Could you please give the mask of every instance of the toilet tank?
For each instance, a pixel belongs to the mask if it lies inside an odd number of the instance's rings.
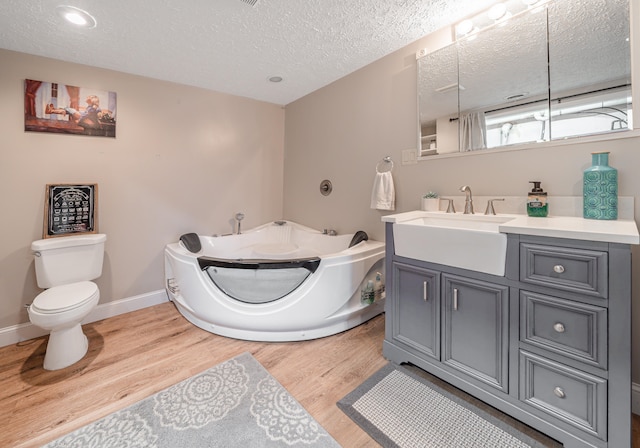
[[[37,283],[40,288],[45,288],[98,278],[102,273],[104,253],[105,234],[84,234],[53,238],[34,241],[31,246],[34,253]]]

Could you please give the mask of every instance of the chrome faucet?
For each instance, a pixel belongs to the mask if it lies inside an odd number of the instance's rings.
[[[473,206],[472,193],[470,187],[465,185],[465,186],[460,187],[460,191],[466,193],[464,212],[464,214],[474,214]]]

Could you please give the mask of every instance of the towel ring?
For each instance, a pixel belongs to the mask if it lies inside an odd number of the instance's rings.
[[[376,168],[376,172],[379,173],[390,172],[393,168],[394,164],[390,156],[387,156],[377,163]]]

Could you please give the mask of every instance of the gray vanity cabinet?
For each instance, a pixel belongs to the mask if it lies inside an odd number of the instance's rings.
[[[537,410],[599,439],[607,440],[608,351],[609,261],[608,244],[566,242],[561,245],[549,240],[520,238],[520,274],[519,399]]]
[[[393,223],[386,223],[386,270],[393,274],[387,276],[386,327],[383,356],[398,364],[408,362],[421,368],[559,441],[567,448],[631,448],[631,250],[627,244],[508,234],[506,269],[505,276],[498,276],[397,256],[394,251]]]
[[[440,361],[440,276],[438,272],[402,263],[393,263],[394,289],[393,296],[404,298],[393,303],[393,310],[390,315],[394,323],[390,326],[391,338],[424,355]]]
[[[393,309],[388,315],[392,322],[388,329],[391,339],[413,351],[449,366],[500,390],[506,390],[508,337],[508,288],[495,284],[440,272],[401,262],[393,262],[393,296],[401,299],[393,302]]]
[[[443,274],[443,350],[442,363],[499,390],[507,391],[508,353],[508,288],[494,283],[450,274]],[[398,300],[404,301],[401,295]]]

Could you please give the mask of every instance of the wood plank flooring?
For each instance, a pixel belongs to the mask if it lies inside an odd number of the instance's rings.
[[[333,336],[312,341],[281,343],[248,342],[221,337],[202,330],[187,322],[170,303],[166,303],[83,326],[91,344],[87,356],[78,363],[65,369],[49,372],[42,368],[46,337],[0,348],[0,447],[37,447],[116,410],[126,407],[154,393],[243,352],[251,353],[311,414],[343,447],[353,448],[378,446],[373,440],[337,408],[335,403],[386,363],[382,355],[382,343],[384,336],[384,316],[379,316],[352,330]],[[634,448],[640,448],[640,417],[634,415]]]
[[[51,372],[42,368],[46,338],[40,338],[0,349],[0,447],[34,447],[39,446],[112,412],[130,405],[158,391],[244,352],[250,352],[344,447],[365,447],[376,446],[375,442],[336,407],[335,403],[386,363],[382,355],[382,340],[384,336],[384,317],[380,316],[348,332],[312,341],[283,343],[248,342],[220,337],[197,328],[183,318],[171,303],[166,303],[83,326],[91,344],[87,356],[78,363],[65,369]]]

